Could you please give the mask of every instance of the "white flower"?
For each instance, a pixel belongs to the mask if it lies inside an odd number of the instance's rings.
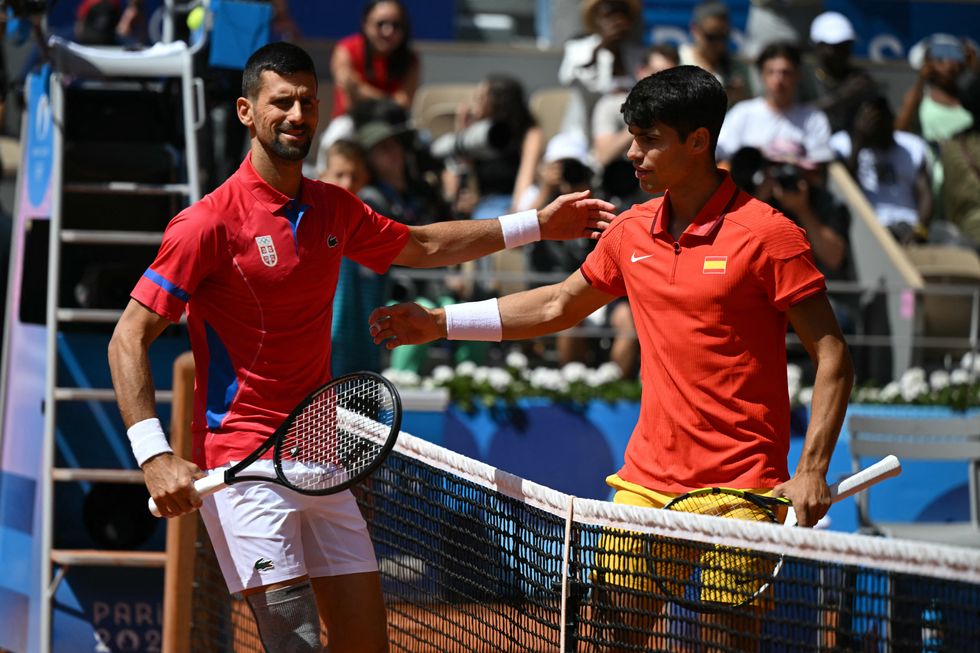
[[[980,373],[980,357],[972,352],[967,352],[961,360],[961,368],[976,373]]]
[[[588,369],[582,362],[569,362],[561,369],[561,375],[568,383],[572,383],[584,380]]]
[[[892,381],[883,388],[880,393],[880,399],[884,401],[890,401],[902,395],[902,389],[900,383],[896,381]]]
[[[929,393],[930,389],[927,381],[914,379],[907,383],[901,383],[901,396],[907,401],[912,402],[920,397]]]
[[[598,375],[600,380],[600,384],[609,383],[622,379],[622,371],[619,365],[613,362],[605,362],[597,370]]]
[[[522,353],[518,351],[511,351],[506,357],[505,361],[507,366],[519,370],[523,370],[527,368],[528,364],[528,358]]]
[[[473,374],[473,378],[474,382],[479,383],[484,383],[488,381],[490,373],[491,368],[484,366],[479,366],[474,370]]]
[[[928,392],[929,390],[925,372],[922,368],[914,367],[906,371],[899,380],[902,397],[909,401],[913,400],[920,395]]]
[[[882,396],[882,390],[872,387],[863,387],[856,390],[855,399],[856,403],[872,403],[885,399]]]
[[[585,375],[584,382],[591,388],[596,388],[603,384],[603,379],[599,370],[595,369],[588,369]]]
[[[465,376],[472,377],[477,369],[477,365],[471,361],[464,361],[459,363],[456,367],[456,374],[459,376]]]
[[[397,386],[407,388],[416,387],[420,384],[421,380],[420,376],[413,371],[388,368],[382,374]]]
[[[942,390],[950,386],[951,379],[950,374],[944,370],[934,370],[929,377],[929,386],[934,390]]]
[[[914,383],[920,381],[924,381],[926,378],[925,370],[919,367],[914,367],[905,371],[900,380],[901,383],[906,384]]]
[[[436,389],[439,387],[435,381],[431,376],[427,378],[423,379],[421,386],[423,390],[431,391]]]
[[[532,371],[530,380],[533,387],[551,391],[563,391],[568,388],[568,384],[559,370],[540,367]]]
[[[950,382],[955,385],[963,385],[971,383],[971,373],[967,369],[959,368],[952,371],[950,375]]]
[[[455,373],[453,369],[446,365],[439,365],[432,371],[432,380],[437,384],[443,384],[452,381],[455,377]]]
[[[509,387],[512,380],[511,374],[505,370],[500,368],[491,368],[488,377],[488,382],[493,389],[498,392],[503,392]]]
[[[798,396],[798,400],[801,404],[808,405],[812,402],[813,391],[813,387],[803,387],[799,392]]]

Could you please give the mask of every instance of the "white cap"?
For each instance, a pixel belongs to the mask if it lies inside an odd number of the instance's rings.
[[[838,12],[829,11],[818,15],[811,24],[810,31],[810,38],[813,43],[824,43],[833,45],[856,40],[856,34],[852,25],[846,16]]]
[[[574,159],[588,166],[592,164],[588,141],[584,134],[577,130],[559,132],[549,140],[543,158],[544,162],[548,163],[568,159]]]

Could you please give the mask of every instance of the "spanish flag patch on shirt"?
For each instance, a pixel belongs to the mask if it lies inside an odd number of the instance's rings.
[[[703,266],[703,274],[725,274],[727,267],[727,256],[705,256]]]

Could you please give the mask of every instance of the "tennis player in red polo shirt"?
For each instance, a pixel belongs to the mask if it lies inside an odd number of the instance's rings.
[[[217,190],[176,216],[167,228],[158,255],[137,284],[109,345],[109,360],[121,414],[151,495],[164,516],[174,517],[200,507],[229,590],[246,595],[268,653],[321,653],[320,618],[327,625],[332,653],[370,653],[388,650],[386,620],[377,564],[364,521],[350,492],[312,499],[272,484],[252,483],[229,487],[202,501],[191,483],[206,470],[220,469],[242,459],[269,436],[303,397],[330,378],[331,310],[342,256],[381,273],[393,264],[420,267],[447,266],[535,240],[595,236],[608,225],[612,205],[580,193],[561,197],[543,210],[504,216],[498,220],[449,222],[411,228],[379,215],[343,189],[302,177],[302,165],[318,123],[317,80],[313,62],[305,51],[288,43],[272,43],[253,53],[243,73],[243,96],[236,101],[238,118],[251,132],[251,151],[237,172]],[[196,369],[193,425],[194,463],[173,456],[156,415],[147,347],[186,311]]]
[[[765,491],[791,499],[801,525],[812,526],[829,508],[829,491],[825,477],[843,419],[853,379],[852,365],[803,230],[771,207],[738,190],[727,173],[715,166],[714,150],[727,107],[725,91],[712,75],[694,66],[680,66],[645,78],[634,87],[621,109],[634,140],[628,152],[642,189],[664,196],[633,207],[615,219],[579,270],[560,283],[494,299],[430,310],[409,303],[375,310],[370,321],[375,341],[390,348],[442,338],[495,340],[531,338],[570,328],[603,305],[624,294],[629,298],[641,347],[641,378],[644,389],[639,420],[628,443],[623,467],[608,479],[620,503],[660,507],[679,493],[706,486],[724,486]],[[816,371],[811,417],[800,462],[791,478],[786,465],[790,435],[785,336],[789,322],[814,360]],[[632,643],[646,643],[629,634],[632,616],[625,614],[621,638]],[[738,646],[737,638],[719,644]]]

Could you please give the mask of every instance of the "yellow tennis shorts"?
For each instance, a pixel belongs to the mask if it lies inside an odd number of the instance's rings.
[[[593,578],[605,584],[645,592],[656,592],[655,576],[661,585],[676,584],[670,591],[675,596],[684,596],[683,585],[688,583],[696,566],[701,568],[701,601],[731,605],[741,603],[772,575],[773,564],[771,556],[752,553],[733,548],[686,542],[664,538],[637,537],[633,533],[619,529],[607,529],[600,535]],[[679,494],[658,492],[623,480],[614,474],[606,478],[606,482],[616,489],[613,503],[660,509]],[[751,519],[751,512],[738,507],[734,496],[732,509],[718,516],[737,519]],[[751,490],[762,495],[769,494],[769,489]]]

